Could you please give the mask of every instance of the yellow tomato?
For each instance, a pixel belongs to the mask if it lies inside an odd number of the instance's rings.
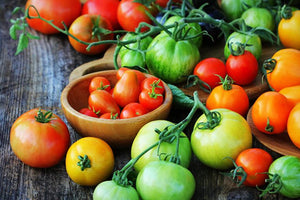
[[[296,85],[296,86],[287,87],[280,90],[279,93],[283,94],[288,100],[289,101],[295,106],[298,103],[300,103],[300,85]]]
[[[84,137],[72,144],[68,150],[66,157],[66,170],[70,178],[76,183],[82,185],[88,186],[92,186],[96,185],[105,180],[112,174],[114,166],[114,155],[112,150],[110,146],[104,141],[98,138],[92,137]]]
[[[300,150],[300,126],[299,122],[300,118],[300,103],[298,103],[291,111],[288,119],[287,126],[287,130],[289,137],[295,146],[299,148]]]

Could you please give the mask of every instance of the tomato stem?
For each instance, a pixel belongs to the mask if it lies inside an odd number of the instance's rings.
[[[78,157],[79,161],[77,162],[77,166],[79,166],[82,172],[83,171],[85,170],[83,169],[90,168],[91,168],[91,165],[90,160],[86,154],[82,157],[80,154]]]
[[[43,123],[47,123],[51,121],[52,119],[51,120],[53,113],[50,111],[45,111],[47,112],[43,113],[40,108],[37,113],[37,116],[35,116],[35,120],[38,122]]]
[[[238,187],[239,187],[243,184],[247,177],[247,173],[245,171],[242,167],[237,165],[233,158],[229,157],[224,158],[227,159],[231,159],[233,163],[235,168],[233,169],[229,172],[228,173],[224,172],[219,172],[223,175],[227,176],[232,177],[233,180],[237,183],[238,183]]]
[[[268,184],[265,189],[261,189],[258,187],[256,188],[260,191],[262,191],[262,192],[259,196],[259,197],[263,197],[264,196],[268,193],[272,194],[277,193],[279,192],[283,185],[283,184],[279,175],[277,174],[269,174],[269,176],[270,178],[265,180],[266,184],[267,182]]]

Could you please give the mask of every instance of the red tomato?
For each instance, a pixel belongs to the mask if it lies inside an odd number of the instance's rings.
[[[144,106],[138,103],[134,102],[135,103],[130,103],[125,106],[122,110],[120,115],[120,119],[124,119],[136,117],[146,114],[148,111]]]
[[[219,76],[222,76],[220,77],[225,78],[226,74],[226,69],[225,65],[223,61],[217,58],[206,58],[198,63],[195,67],[193,73],[194,75],[198,76],[199,79],[204,82],[210,86],[210,89],[212,89],[218,85],[220,84],[220,80]],[[204,84],[203,86],[206,88],[209,88]]]
[[[162,94],[158,94],[151,90],[147,90],[145,89],[143,90],[142,90],[139,96],[139,103],[145,107],[150,111],[155,109],[159,107],[163,103],[164,99],[163,95]]]
[[[88,108],[83,108],[79,110],[79,112],[85,115],[92,117],[98,118],[98,116],[95,112]]]
[[[114,114],[110,113],[105,113],[103,114],[98,118],[103,119],[119,119],[118,113]]]
[[[43,168],[51,167],[59,163],[64,157],[67,151],[70,144],[70,137],[68,129],[65,123],[56,115],[50,112],[46,112],[45,110],[40,110],[36,108],[28,111],[20,116],[13,124],[10,131],[10,141],[11,147],[16,156],[23,162],[28,165],[32,167]]]
[[[165,90],[164,85],[161,79],[160,79],[156,77],[149,77],[145,79],[141,82],[141,90],[147,90],[151,91],[154,87],[154,93],[159,94],[164,94]]]
[[[94,77],[91,81],[89,85],[89,91],[90,93],[94,91],[95,90],[99,89],[101,90],[105,90],[109,92],[111,89],[111,85],[110,81],[107,78],[99,76],[98,77]]]
[[[145,74],[140,71],[132,69],[126,68],[127,67],[122,67],[118,69],[117,72],[116,76],[118,80],[121,79],[122,75],[123,77],[124,72],[128,70],[132,70],[135,71],[136,74],[138,78],[140,84],[146,77]]]
[[[120,26],[118,22],[117,15],[117,11],[119,3],[119,0],[87,0],[83,5],[81,14],[83,15],[86,14],[94,14],[99,15],[105,18],[111,23],[114,30],[116,30],[120,29]]]
[[[80,40],[84,42],[90,43],[105,40],[110,40],[114,37],[112,33],[105,34],[103,33],[103,29],[112,30],[112,26],[109,21],[108,22],[105,18],[98,15],[94,15],[86,14],[87,15],[82,15],[75,20],[71,25],[68,32]],[[75,50],[83,54],[92,55],[99,54],[103,52],[108,48],[110,44],[102,44],[94,46],[91,47],[89,51],[86,49],[88,45],[79,42],[70,36],[68,36],[69,40],[70,43]]]
[[[69,27],[74,20],[80,15],[81,11],[81,4],[80,0],[49,0],[45,1],[41,0],[28,0],[25,6],[26,10],[30,5],[36,6],[34,7],[39,11],[40,16],[48,20],[53,20],[53,22],[58,28],[64,29],[63,22]],[[47,34],[51,34],[58,33],[60,32],[47,23],[39,19],[30,19],[26,18],[28,24],[32,28],[42,33]],[[36,12],[32,6],[29,10],[29,16],[37,16]]]
[[[254,55],[250,52],[246,50],[245,49],[244,54],[235,56],[231,54],[228,58],[226,62],[226,70],[228,75],[234,80],[235,84],[242,85],[247,85],[254,81],[257,75],[258,71],[258,64],[257,60]]]
[[[113,97],[119,106],[123,107],[128,104],[134,102],[138,102],[139,95],[140,91],[140,87],[138,79],[136,74],[135,71],[131,70],[127,70],[123,75],[120,80],[118,80],[114,88],[113,93]]]
[[[88,99],[88,103],[90,108],[91,108],[100,114],[109,113],[120,113],[120,109],[117,103],[110,93],[104,90],[94,90],[90,95]]]
[[[134,2],[134,0],[121,0],[118,7],[117,14],[118,21],[122,28],[127,31],[135,32],[135,30],[139,25],[142,21],[149,24],[153,24],[152,23],[151,19],[147,16],[146,11],[151,12],[147,7],[140,3]],[[148,29],[145,27],[140,30],[144,31]]]
[[[261,186],[265,184],[265,179],[269,178],[267,173],[269,168],[269,167],[273,161],[273,159],[271,155],[266,151],[262,149],[256,148],[252,148],[244,150],[240,153],[236,159],[236,165],[242,167],[245,172],[246,172],[247,176],[246,180],[242,183],[245,185],[254,187],[257,186]],[[241,179],[241,176],[237,178]]]

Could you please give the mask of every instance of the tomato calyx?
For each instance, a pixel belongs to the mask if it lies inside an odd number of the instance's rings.
[[[83,169],[90,168],[91,168],[91,165],[90,160],[86,154],[82,157],[80,154],[78,157],[79,161],[77,162],[77,166],[79,166],[82,172],[83,171],[85,170]]]
[[[52,119],[51,120],[53,113],[50,111],[45,111],[47,112],[43,113],[40,108],[37,113],[37,116],[35,116],[35,120],[38,122],[43,123],[47,123],[51,121]]]
[[[246,43],[235,42],[229,41],[228,43],[228,47],[232,55],[235,56],[243,55],[245,51],[246,46],[252,46]]]
[[[243,168],[243,167],[237,165],[233,158],[229,157],[227,157],[223,159],[231,159],[233,163],[235,168],[231,170],[229,170],[231,171],[227,173],[225,172],[219,172],[222,174],[229,177],[233,177],[231,178],[238,184],[238,188],[239,187],[244,183],[247,178],[247,174]]]
[[[224,79],[220,76],[218,75],[221,81],[221,82],[223,89],[227,91],[232,89],[232,85],[234,82],[227,74]]]
[[[96,38],[95,37],[100,41],[102,40],[101,35],[107,35],[112,33],[113,32],[106,29],[100,27],[99,24],[100,20],[100,16],[97,16],[96,19],[92,18],[93,27],[92,30],[92,38]]]
[[[259,197],[263,197],[264,196],[268,193],[273,194],[278,193],[281,189],[283,185],[282,181],[279,175],[277,174],[272,174],[268,173],[268,174],[270,178],[265,180],[266,182],[267,183],[268,183],[265,189],[260,189],[258,186],[257,189],[262,192],[259,196]]]
[[[281,9],[280,14],[281,18],[286,19],[290,19],[292,16],[292,8],[290,6],[284,5]]]
[[[273,132],[274,128],[270,123],[270,121],[268,117],[267,119],[267,124],[265,128],[266,131],[269,132]]]
[[[275,68],[277,61],[275,59],[271,58],[266,60],[263,62],[263,67],[264,69],[270,71],[267,73],[271,73]]]

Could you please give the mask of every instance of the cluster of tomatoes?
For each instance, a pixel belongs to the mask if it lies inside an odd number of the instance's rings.
[[[159,107],[164,102],[164,91],[165,93],[164,83],[159,78],[152,76],[147,77],[145,74],[139,71],[126,68],[121,68],[117,70],[116,77],[117,81],[114,87],[106,77],[100,76],[95,77],[90,81],[89,88],[88,108],[82,108],[79,112],[94,117],[98,117],[102,119],[125,119],[143,115]]]

